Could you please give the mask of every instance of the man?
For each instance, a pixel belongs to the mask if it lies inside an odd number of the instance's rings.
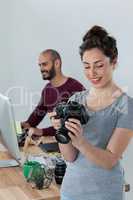
[[[55,130],[53,127],[49,127],[41,129],[35,127],[42,121],[42,120],[46,114],[52,112],[54,108],[58,103],[63,101],[67,102],[67,101],[71,95],[78,91],[81,91],[85,89],[83,85],[81,83],[74,79],[70,77],[66,77],[62,72],[61,67],[62,63],[61,58],[58,52],[52,49],[47,49],[40,53],[38,61],[38,65],[39,65],[43,80],[48,80],[50,81],[46,85],[42,91],[41,98],[37,106],[34,110],[29,117],[27,121],[21,123],[22,128],[29,128],[33,127],[32,130],[33,135],[44,136],[50,136],[55,135]]]

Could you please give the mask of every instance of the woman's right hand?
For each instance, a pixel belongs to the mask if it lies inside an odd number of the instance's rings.
[[[48,114],[48,115],[51,121],[53,127],[57,130],[61,127],[61,119],[54,118],[57,116],[56,113],[57,112],[51,112],[49,113]]]

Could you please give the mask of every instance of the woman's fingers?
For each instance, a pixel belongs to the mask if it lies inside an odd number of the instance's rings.
[[[75,134],[73,135],[79,135],[79,134],[81,131],[81,125],[79,121],[74,119],[75,120],[71,119],[73,120],[66,121],[65,124],[66,128],[71,132]],[[71,121],[71,122],[70,123],[70,121]]]
[[[70,122],[72,122],[76,124],[81,125],[80,121],[78,119],[70,118],[67,120]]]

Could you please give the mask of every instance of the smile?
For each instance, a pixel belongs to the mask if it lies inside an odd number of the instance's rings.
[[[92,83],[96,84],[100,82],[102,78],[102,77],[98,78],[94,78],[90,79]]]

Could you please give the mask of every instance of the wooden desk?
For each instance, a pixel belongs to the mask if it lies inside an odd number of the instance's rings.
[[[52,183],[50,187],[48,189],[38,190],[36,188],[32,188],[30,184],[26,182],[22,172],[22,168],[20,167],[11,167],[9,168],[0,168],[0,200],[42,200],[59,200],[59,190],[58,186],[54,183]],[[0,159],[2,160],[11,158],[8,152],[0,152]],[[38,149],[41,152],[40,148],[36,147],[34,149],[33,145],[32,148],[30,150],[31,153],[33,151],[37,153]]]

